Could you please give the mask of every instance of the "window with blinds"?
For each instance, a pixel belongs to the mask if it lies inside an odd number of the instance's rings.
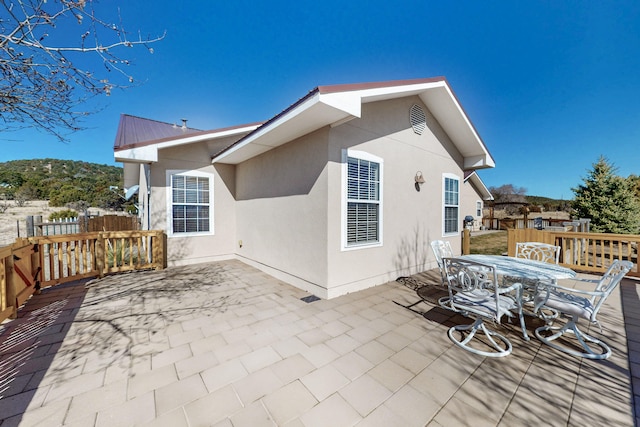
[[[353,246],[380,242],[380,163],[350,156],[347,159],[347,182],[346,239],[347,246]]]
[[[171,180],[172,202],[172,229],[173,233],[189,233],[210,232],[210,201],[209,178],[200,176],[178,175],[172,175]]]
[[[444,233],[454,233],[458,232],[459,202],[459,181],[457,178],[445,177],[444,180]]]

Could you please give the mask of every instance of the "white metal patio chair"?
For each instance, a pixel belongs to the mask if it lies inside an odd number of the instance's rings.
[[[436,259],[437,264],[441,275],[441,280],[443,285],[446,285],[446,278],[444,275],[444,273],[442,261],[443,257],[453,257],[453,252],[450,243],[447,241],[437,240],[433,240],[430,245]],[[420,313],[413,309],[413,307],[420,303],[425,301],[417,292],[420,299],[413,303],[406,305],[400,303],[394,300],[394,303],[417,313]],[[438,301],[439,304],[444,307],[443,302],[449,298],[447,297],[441,297]],[[420,291],[417,288],[416,291]]]
[[[440,270],[443,286],[447,283],[443,265],[443,258],[448,257],[453,257],[453,252],[449,241],[435,240],[430,243],[430,245],[436,259],[437,264]]]
[[[535,330],[536,337],[551,347],[574,356],[592,359],[607,359],[611,354],[611,349],[606,343],[581,331],[578,326],[578,322],[581,318],[599,326],[602,332],[602,329],[597,317],[600,309],[605,301],[633,265],[630,261],[624,261],[616,260],[597,283],[594,290],[590,291],[575,289],[555,284],[540,284],[536,293],[535,302],[535,313],[542,308],[550,308],[569,317],[567,323],[562,326],[553,326],[553,322],[549,322],[544,326],[540,327]],[[568,345],[560,345],[557,340],[567,333],[572,333],[577,341]],[[572,279],[574,283],[582,282],[594,285],[593,281],[577,279]],[[574,348],[582,348],[581,352],[570,347],[571,344],[577,344]],[[589,344],[593,344],[600,347],[600,351],[595,351],[594,346]]]
[[[558,265],[561,248],[562,247],[540,242],[517,242],[516,245],[515,257],[520,258],[550,263]],[[523,301],[528,303],[532,302],[534,295],[528,290],[535,289],[538,281],[531,281],[525,280],[520,282],[523,284]],[[539,313],[541,317],[547,321],[557,317],[558,313],[554,310],[549,310],[551,313]]]
[[[549,244],[538,242],[518,242],[516,245],[515,258],[523,258],[537,261],[548,262],[558,264],[561,247]]]
[[[441,275],[442,284],[446,286],[447,284],[447,280],[445,271],[443,263],[443,258],[448,257],[454,257],[453,252],[449,241],[437,240],[433,240],[430,245],[436,259],[437,264]],[[448,296],[439,299],[438,302],[441,307],[449,308],[446,304],[448,300]]]
[[[451,327],[448,332],[449,338],[458,346],[475,354],[490,357],[503,357],[509,355],[512,351],[512,344],[506,337],[486,327],[485,320],[499,324],[503,316],[513,317],[512,311],[517,310],[521,316],[522,309],[517,299],[508,294],[515,291],[519,293],[520,283],[515,283],[508,287],[499,286],[496,270],[493,266],[462,259],[445,257],[443,261],[443,266],[448,285],[449,297],[443,302],[444,306],[465,316],[475,319],[474,323],[467,325],[460,325]],[[477,336],[478,331],[483,334]]]

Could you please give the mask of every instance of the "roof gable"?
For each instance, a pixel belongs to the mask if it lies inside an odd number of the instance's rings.
[[[247,160],[325,126],[335,125],[361,116],[361,106],[365,103],[418,95],[435,117],[463,156],[465,169],[475,169],[495,166],[495,162],[443,76],[437,78],[328,86],[319,86],[285,110],[255,130],[213,156],[212,162],[237,164]]]
[[[494,200],[493,196],[475,170],[465,170],[464,173],[464,182],[470,181],[475,187],[484,200]]]

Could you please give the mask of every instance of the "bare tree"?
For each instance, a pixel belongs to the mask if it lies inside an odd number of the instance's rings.
[[[527,190],[523,187],[517,187],[511,184],[506,184],[499,187],[490,187],[489,190],[494,197],[494,203],[501,206],[509,215],[511,215],[520,213],[520,208],[527,203],[526,194]]]
[[[90,97],[100,94],[109,95],[114,88],[130,87],[136,80],[125,70],[131,61],[120,55],[124,49],[140,45],[153,54],[151,44],[164,38],[164,34],[158,37],[144,37],[139,33],[132,35],[126,31],[118,12],[115,24],[96,16],[93,0],[0,0],[0,101],[0,130],[15,130],[27,127],[35,127],[64,140],[66,134],[82,129],[80,120],[90,112],[76,110],[79,106]],[[96,61],[92,67],[86,60],[87,56]]]

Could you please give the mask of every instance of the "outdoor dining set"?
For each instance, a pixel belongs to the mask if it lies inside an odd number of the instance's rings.
[[[448,336],[457,346],[476,354],[489,357],[502,357],[510,354],[513,347],[508,338],[487,324],[499,325],[504,317],[519,320],[523,339],[529,341],[525,320],[525,316],[532,316],[543,320],[543,325],[535,328],[535,338],[555,349],[574,356],[592,359],[607,359],[611,354],[611,349],[605,342],[584,332],[584,326],[579,326],[579,320],[599,326],[598,314],[603,303],[634,265],[629,261],[615,260],[599,280],[578,279],[576,271],[559,265],[561,247],[535,241],[517,243],[514,257],[495,255],[469,255],[455,256],[448,241],[436,240],[431,243],[443,281],[449,293],[438,300],[439,305],[474,320],[471,324],[453,326],[448,331]]]

